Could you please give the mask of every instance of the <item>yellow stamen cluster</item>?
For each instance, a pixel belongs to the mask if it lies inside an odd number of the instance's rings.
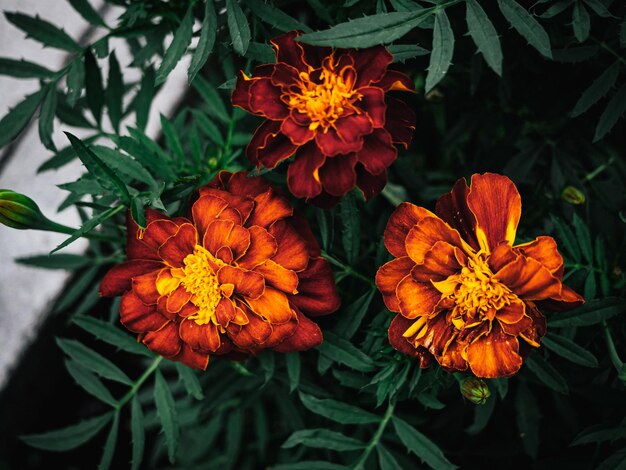
[[[207,324],[211,321],[216,324],[215,312],[218,304],[222,296],[215,268],[224,264],[222,261],[216,258],[202,246],[196,245],[194,249],[194,253],[187,255],[183,261],[185,266],[182,268],[184,275],[180,281],[188,293],[192,293],[191,302],[199,308],[197,313],[187,318],[192,319],[199,325],[203,325]]]
[[[354,75],[349,67],[345,67],[336,73],[332,59],[328,68],[323,67],[319,77],[319,81],[314,81],[308,72],[299,72],[299,90],[286,95],[288,105],[303,114],[307,114],[311,120],[309,129],[314,130],[321,126],[325,133],[342,114],[348,109],[358,113],[360,111],[352,104],[362,97],[353,89],[354,83]]]

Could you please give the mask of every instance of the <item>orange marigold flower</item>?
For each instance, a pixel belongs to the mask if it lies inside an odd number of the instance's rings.
[[[425,368],[433,356],[446,370],[470,370],[478,377],[490,378],[511,376],[520,369],[523,359],[545,334],[546,321],[537,308],[543,305],[560,311],[583,303],[583,298],[562,283],[563,262],[553,237],[541,236],[528,243],[513,246],[521,211],[521,198],[514,184],[505,176],[487,173],[472,176],[470,188],[461,178],[450,192],[438,200],[435,213],[409,203],[401,203],[390,218],[384,234],[385,245],[395,259],[382,266],[377,272],[376,283],[389,310],[400,313],[392,320],[389,330],[389,342],[400,351],[419,358]]]
[[[300,33],[293,31],[271,40],[278,63],[261,65],[254,70],[252,78],[241,72],[232,95],[232,103],[251,113],[267,119],[256,131],[247,148],[247,155],[250,161],[259,167],[274,168],[280,162],[295,155],[287,170],[287,185],[293,195],[311,200],[318,205],[328,206],[336,203],[339,198],[357,186],[367,198],[379,193],[386,184],[387,177],[386,170],[396,158],[397,150],[393,144],[409,145],[415,128],[415,114],[405,103],[385,94],[391,90],[413,91],[413,84],[405,74],[387,69],[393,57],[384,47],[361,49],[334,49],[312,46],[295,41]]]
[[[128,217],[127,261],[111,269],[100,284],[100,296],[123,295],[120,310],[121,322],[155,353],[195,368],[205,369],[211,354],[239,360],[266,348],[287,352],[306,350],[322,343],[322,334],[318,326],[307,317],[330,314],[339,308],[339,300],[330,266],[320,255],[320,250],[305,219],[295,216],[286,198],[278,194],[260,177],[247,178],[245,173],[221,172],[211,183],[201,189],[188,218],[180,217],[172,219],[154,210],[146,210],[147,226],[143,231]]]

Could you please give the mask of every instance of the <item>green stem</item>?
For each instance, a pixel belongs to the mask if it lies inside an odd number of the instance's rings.
[[[608,161],[600,165],[595,169],[586,175],[584,178],[585,181],[590,181],[597,176],[606,169],[613,164],[615,160],[615,156],[614,155],[610,157]]]
[[[361,456],[354,466],[353,465],[353,470],[359,470],[364,468],[364,465],[373,449],[378,445],[387,426],[389,421],[392,417],[395,406],[395,401],[390,401],[387,410],[380,423],[379,426],[374,435],[364,450]]]
[[[139,389],[142,385],[157,368],[163,359],[163,357],[159,356],[153,360],[152,364],[148,367],[135,383],[131,386],[130,390],[119,400],[115,406],[115,410],[120,410],[125,404],[133,398]]]
[[[67,226],[51,221],[49,223],[44,230],[49,231],[66,234],[70,235],[77,231],[78,229]],[[115,237],[108,236],[95,233],[84,233],[82,237],[94,240],[114,242],[119,240]]]
[[[622,64],[626,65],[626,60],[618,53],[613,50],[609,45],[602,41],[596,38],[592,37],[591,36],[592,41],[593,41],[604,49],[619,60]]]
[[[376,286],[375,282],[371,279],[358,272],[354,270],[349,266],[325,252],[322,252],[322,257],[326,259],[329,263],[341,269],[347,274],[354,277],[359,279],[375,288]]]
[[[610,358],[618,373],[622,371],[624,364],[620,358],[616,349],[610,330],[606,321],[603,321],[602,324],[605,335],[608,350]]]

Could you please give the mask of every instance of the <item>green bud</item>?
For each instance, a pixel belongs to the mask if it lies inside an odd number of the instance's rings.
[[[481,405],[485,404],[490,396],[490,391],[487,384],[481,379],[474,377],[461,380],[460,389],[462,395],[471,402],[477,405]]]
[[[12,228],[25,230],[26,229],[46,229],[50,223],[47,218],[43,215],[38,206],[32,199],[22,194],[10,190],[0,189],[0,223]]]
[[[218,159],[214,157],[210,157],[208,160],[208,165],[210,169],[214,169],[218,167],[219,163]]]
[[[580,205],[584,203],[586,199],[584,193],[577,188],[573,186],[567,186],[563,191],[561,195],[562,199],[567,202],[574,205]]]

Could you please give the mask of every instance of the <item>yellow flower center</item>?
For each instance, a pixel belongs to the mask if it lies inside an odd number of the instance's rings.
[[[186,291],[192,294],[191,302],[199,308],[197,313],[187,318],[194,320],[199,325],[204,325],[212,321],[217,324],[215,318],[215,312],[218,304],[222,296],[216,272],[218,268],[224,265],[224,262],[216,258],[202,246],[196,245],[193,253],[186,256],[183,261],[185,266],[182,269],[184,277],[180,280]]]
[[[321,126],[325,133],[340,116],[350,109],[359,114],[359,110],[352,104],[362,96],[353,90],[355,74],[349,67],[345,67],[337,73],[334,69],[334,61],[331,57],[329,67],[323,67],[318,80],[313,80],[308,72],[299,72],[300,83],[299,90],[286,95],[288,105],[303,114],[307,114],[311,120],[309,129],[314,130]]]

